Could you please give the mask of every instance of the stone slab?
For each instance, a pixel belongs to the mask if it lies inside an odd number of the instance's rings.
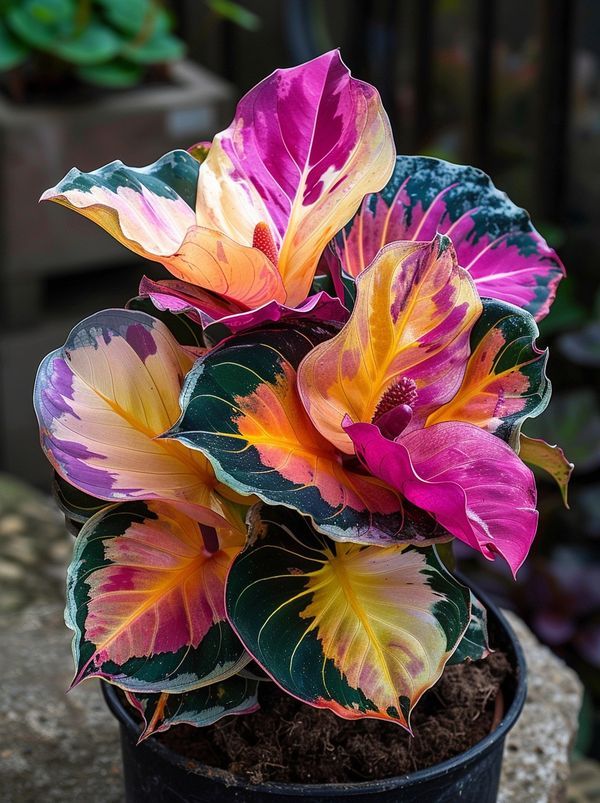
[[[526,701],[522,714],[507,740],[498,803],[561,803],[567,799],[567,784],[570,772],[569,757],[577,733],[578,716],[582,701],[583,687],[576,674],[546,647],[540,644],[532,633],[515,614],[506,613],[524,649],[528,670],[528,689]]]

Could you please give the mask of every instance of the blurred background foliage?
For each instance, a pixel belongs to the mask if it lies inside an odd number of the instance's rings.
[[[568,270],[550,317],[541,322],[541,343],[551,348],[549,371],[555,394],[548,411],[525,427],[527,434],[560,444],[576,466],[570,492],[570,511],[563,509],[559,491],[545,476],[539,476],[540,530],[530,559],[515,582],[499,563],[480,562],[461,549],[459,564],[507,606],[519,611],[541,639],[578,670],[588,689],[578,749],[597,755],[600,751],[600,377],[600,247],[600,4],[595,0],[267,0],[174,0],[170,3],[143,0],[0,0],[0,67],[3,89],[27,103],[22,76],[61,63],[79,81],[115,88],[150,80],[167,80],[153,69],[183,54],[233,84],[236,97],[275,68],[301,62],[338,45],[354,73],[378,86],[391,118],[399,152],[427,154],[482,167],[513,200],[529,210],[537,226],[560,254]]]
[[[174,19],[169,9],[153,0],[3,0],[0,4],[0,70],[11,72],[6,87],[13,98],[25,102],[34,93],[53,91],[57,85],[63,90],[66,82],[76,80],[101,87],[126,88],[139,84],[149,73],[149,68],[182,58],[186,48],[183,41],[172,34]]]

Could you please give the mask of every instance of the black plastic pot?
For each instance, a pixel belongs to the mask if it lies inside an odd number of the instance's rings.
[[[515,670],[515,681],[504,689],[504,714],[497,728],[472,748],[458,756],[429,768],[408,775],[374,781],[345,784],[327,784],[267,783],[255,785],[222,770],[209,767],[175,753],[152,737],[136,746],[140,728],[112,685],[103,683],[103,693],[110,709],[120,723],[127,803],[228,803],[235,800],[244,803],[299,803],[308,799],[315,803],[350,800],[354,803],[488,803],[496,802],[506,734],[516,722],[524,704],[526,693],[526,666],[521,648],[510,626],[499,610],[482,595],[477,593],[487,607],[494,646],[506,652]]]

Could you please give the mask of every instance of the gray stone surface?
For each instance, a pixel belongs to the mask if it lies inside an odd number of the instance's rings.
[[[528,669],[528,693],[522,715],[507,739],[499,799],[499,803],[559,803],[566,800],[568,779],[570,773],[569,756],[577,732],[578,716],[582,700],[582,686],[576,674],[539,642],[519,618],[509,613],[508,617],[525,651]]]
[[[63,622],[64,571],[73,544],[50,500],[19,482],[0,476],[0,799],[1,803],[116,803],[123,800],[121,766],[117,724],[104,705],[97,681],[88,681],[66,694],[72,675],[70,636]],[[524,712],[508,740],[499,802],[504,803],[557,803],[565,799],[569,747],[576,730],[576,718],[582,693],[575,675],[538,642],[519,620],[512,621],[524,646],[530,671],[529,692]],[[578,802],[598,800],[598,786],[594,785],[589,797],[569,790],[569,798]],[[588,782],[598,765],[588,762],[585,776]]]
[[[60,605],[55,602],[46,604],[35,603],[7,622],[5,616],[0,625],[2,680],[0,695],[0,798],[4,803],[74,803],[82,800],[88,803],[117,803],[123,799],[117,724],[106,708],[97,682],[89,681],[66,694],[72,675],[70,656],[70,638],[64,624]]]

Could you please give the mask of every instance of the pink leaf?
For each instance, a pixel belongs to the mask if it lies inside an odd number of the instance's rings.
[[[475,426],[465,423],[445,422],[399,436],[396,441],[387,440],[376,425],[368,424],[353,424],[346,418],[345,428],[354,443],[357,455],[370,472],[396,489],[414,504],[430,513],[441,525],[458,538],[478,550],[488,559],[494,559],[495,553],[502,554],[515,574],[526,557],[537,528],[536,491],[533,474],[503,441]]]

